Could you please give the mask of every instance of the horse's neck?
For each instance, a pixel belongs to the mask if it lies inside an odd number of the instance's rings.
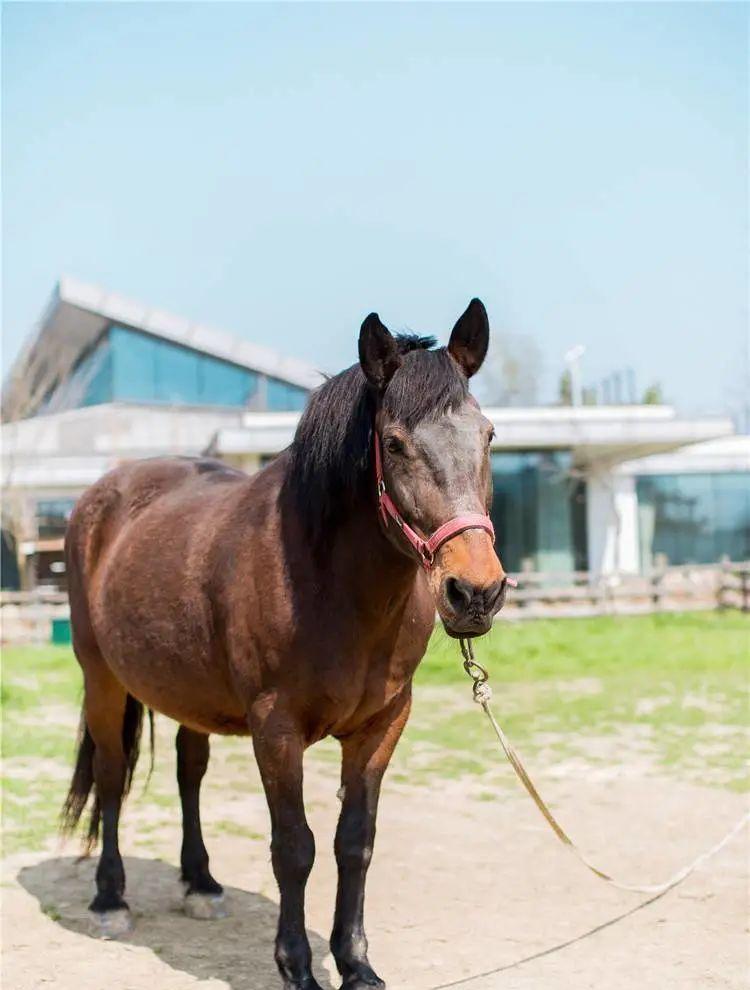
[[[330,562],[335,580],[344,594],[356,601],[359,607],[384,617],[392,615],[396,621],[406,602],[413,596],[416,583],[422,580],[418,564],[394,546],[382,532],[376,509],[368,504],[350,515],[334,536]]]

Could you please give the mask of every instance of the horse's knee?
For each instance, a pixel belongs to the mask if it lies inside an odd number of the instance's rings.
[[[342,821],[337,830],[334,843],[335,856],[339,869],[343,870],[368,868],[372,857],[374,836],[374,826],[364,816],[357,816],[347,821]]]
[[[277,877],[280,882],[305,883],[313,866],[315,857],[315,842],[313,834],[309,826],[305,825],[297,828],[289,829],[280,828],[273,831],[271,846],[272,860]]]

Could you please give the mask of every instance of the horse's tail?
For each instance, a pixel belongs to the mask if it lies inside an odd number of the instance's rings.
[[[70,787],[62,809],[60,827],[64,835],[75,832],[93,789],[94,798],[84,843],[84,851],[87,855],[95,848],[98,839],[101,811],[99,800],[95,792],[94,767],[95,744],[85,720],[85,712],[82,711],[77,741],[77,753],[75,766]],[[123,797],[129,792],[139,754],[144,710],[143,704],[128,693],[122,728],[122,740],[126,763]],[[148,709],[150,729],[150,778],[154,763],[154,732],[153,711]]]

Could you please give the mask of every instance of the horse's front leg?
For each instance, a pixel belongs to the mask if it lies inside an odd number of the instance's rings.
[[[314,836],[307,823],[303,802],[302,769],[304,742],[300,729],[278,697],[267,694],[259,698],[251,708],[250,723],[254,748],[270,811],[272,830],[271,852],[273,869],[280,890],[280,912],[275,951],[275,957],[286,990],[322,990],[312,974],[312,955],[305,928],[304,900],[306,883],[314,861],[315,849]]]
[[[411,704],[411,687],[410,683],[379,716],[358,733],[342,739],[342,809],[335,839],[335,848],[339,877],[334,924],[330,945],[339,971],[343,978],[342,990],[363,990],[374,987],[383,988],[384,984],[370,966],[367,955],[368,945],[364,929],[364,900],[366,875],[371,858],[375,835],[377,809],[381,780],[408,717]]]

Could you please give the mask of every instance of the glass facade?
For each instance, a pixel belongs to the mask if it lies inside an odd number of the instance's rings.
[[[733,560],[750,559],[750,475],[740,472],[639,476],[636,482],[638,501],[641,568],[647,570],[653,566],[655,554],[663,554],[669,564],[713,563],[726,556]]]
[[[75,505],[75,498],[41,499],[36,503],[36,516],[38,537],[42,539],[47,538],[55,538],[64,536],[68,522]]]
[[[84,354],[67,380],[56,387],[45,400],[41,411],[81,407],[115,401],[182,405],[265,408],[278,411],[303,409],[307,396],[306,389],[272,378],[265,379],[259,373],[187,347],[125,327],[116,325],[110,327],[93,349]]]
[[[570,451],[494,452],[492,459],[494,498],[491,514],[496,533],[497,546],[506,570],[518,572],[525,567],[538,571],[561,572],[586,569],[585,486],[576,479],[571,470],[572,460]]]
[[[18,590],[20,586],[20,577],[16,552],[16,544],[13,536],[8,530],[2,529],[0,533],[0,589],[5,590]]]
[[[301,411],[305,405],[307,394],[303,389],[277,379],[267,378],[266,409],[273,411]]]

